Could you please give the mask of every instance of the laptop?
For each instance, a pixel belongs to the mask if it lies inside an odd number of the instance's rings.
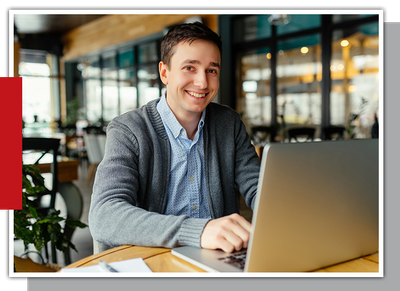
[[[236,253],[228,254],[220,250],[210,250],[186,246],[171,249],[172,254],[198,267],[210,272],[301,272],[315,270],[377,252],[379,245],[379,157],[378,139],[367,139],[365,140],[333,141],[294,143],[276,143],[268,145],[264,148],[260,171],[255,207],[252,219],[252,230],[247,250],[238,253],[239,258],[235,257]]]

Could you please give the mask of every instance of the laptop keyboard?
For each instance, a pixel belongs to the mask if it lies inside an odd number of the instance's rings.
[[[219,258],[218,259],[218,260],[222,260],[223,262],[231,265],[240,269],[244,269],[246,258],[246,256],[247,252],[238,252],[240,253],[230,254],[230,255]]]

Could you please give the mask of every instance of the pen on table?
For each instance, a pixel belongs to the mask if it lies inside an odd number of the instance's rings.
[[[100,268],[101,266],[102,271],[107,272],[120,272],[118,271],[112,267],[106,262],[103,260],[102,259],[99,263]]]

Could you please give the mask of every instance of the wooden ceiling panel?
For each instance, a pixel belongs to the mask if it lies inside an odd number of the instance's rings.
[[[14,25],[18,34],[62,34],[67,32],[80,26],[88,23],[105,15],[103,14],[14,14]]]

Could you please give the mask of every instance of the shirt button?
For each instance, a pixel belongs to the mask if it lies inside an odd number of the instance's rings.
[[[196,210],[197,207],[195,205],[191,208],[194,210]]]
[[[194,181],[194,177],[190,177],[190,181]]]
[[[183,129],[182,131],[182,135],[185,135],[185,131]]]

